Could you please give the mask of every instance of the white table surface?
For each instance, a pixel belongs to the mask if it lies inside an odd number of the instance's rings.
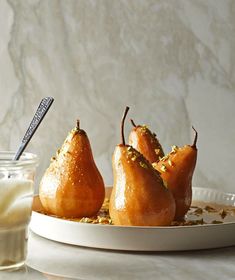
[[[235,247],[209,250],[181,252],[157,252],[153,253],[123,252],[90,249],[67,245],[51,241],[40,237],[30,231],[29,242],[29,249],[27,261],[27,267],[15,272],[0,272],[0,280],[35,280],[48,279],[52,280],[83,279],[143,279],[147,280],[156,279],[182,279],[203,279],[208,280],[235,279]]]

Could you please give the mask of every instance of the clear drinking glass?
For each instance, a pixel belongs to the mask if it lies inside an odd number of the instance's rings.
[[[34,190],[34,181],[35,173],[38,161],[38,157],[36,155],[29,153],[23,153],[19,161],[11,161],[14,156],[14,152],[7,152],[0,152],[0,270],[9,269],[15,269],[22,266],[25,261],[27,253],[28,227],[31,215]]]

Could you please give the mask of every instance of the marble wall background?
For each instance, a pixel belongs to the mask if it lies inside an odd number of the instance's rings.
[[[1,99],[0,122],[0,149],[16,149],[25,130],[41,98],[45,96],[53,96],[55,101],[51,110],[27,149],[40,155],[41,161],[38,174],[38,180],[48,164],[50,158],[61,144],[77,118],[81,118],[81,125],[87,132],[90,138],[96,161],[104,177],[106,184],[112,184],[111,156],[115,145],[120,141],[119,124],[123,109],[128,104],[131,108],[130,115],[139,123],[148,124],[158,135],[167,152],[172,144],[181,145],[192,142],[192,124],[199,130],[199,155],[197,168],[194,178],[194,185],[226,190],[235,192],[235,174],[234,170],[235,154],[235,17],[235,0],[154,0],[111,1],[107,0],[58,1],[54,0],[0,0],[0,95]],[[128,124],[126,132],[131,128]]]

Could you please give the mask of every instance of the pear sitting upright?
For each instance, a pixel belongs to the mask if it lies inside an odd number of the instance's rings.
[[[159,159],[163,157],[164,153],[162,147],[157,138],[155,133],[152,133],[147,126],[143,125],[135,125],[134,121],[132,119],[131,122],[133,126],[133,128],[129,136],[129,144],[138,151],[143,154],[146,159],[151,163],[159,161]]]
[[[92,152],[88,138],[84,130],[80,130],[78,121],[77,126],[68,135],[61,149],[57,152],[57,156],[53,158],[40,183],[39,192],[40,199],[43,206],[47,213],[63,217],[87,217],[95,215],[101,207],[104,199],[105,190],[103,180],[101,175],[97,168],[93,158]]]
[[[116,146],[113,156],[113,163],[114,183],[111,195],[109,209],[111,219],[115,225],[148,226],[163,226],[170,225],[173,220],[175,213],[175,202],[171,193],[163,184],[163,182],[159,174],[145,158],[139,152],[129,145],[125,145],[124,132],[124,121],[129,108],[127,107],[122,120],[121,130],[122,132],[122,144]]]
[[[197,159],[197,149],[196,145],[197,139],[197,133],[195,130],[195,137],[194,142],[192,146],[186,144],[184,147],[180,148],[173,146],[171,152],[156,163],[153,163],[154,168],[160,172],[162,178],[172,192],[175,199],[176,205],[176,210],[175,219],[178,220],[182,219],[189,209],[191,205],[192,197],[192,179]]]

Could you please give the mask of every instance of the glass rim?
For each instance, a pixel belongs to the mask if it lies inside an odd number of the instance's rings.
[[[24,167],[34,166],[36,167],[38,165],[39,159],[37,155],[33,153],[25,152],[22,154],[19,160],[11,160],[14,158],[15,152],[13,151],[0,151],[0,170],[4,169],[18,169]]]

